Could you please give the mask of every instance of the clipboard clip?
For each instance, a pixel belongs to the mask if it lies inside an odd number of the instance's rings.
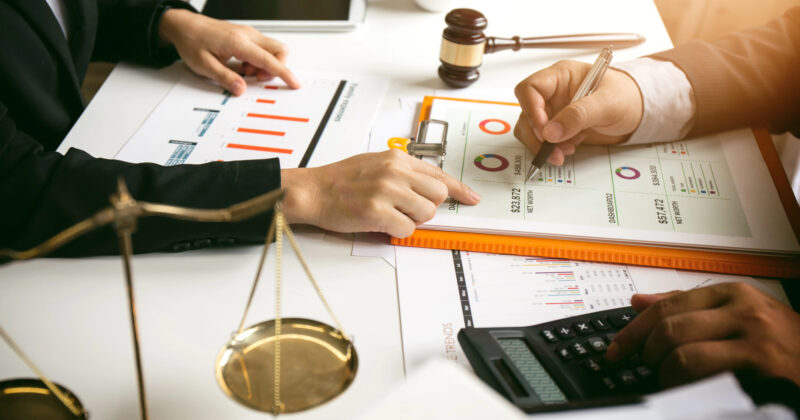
[[[441,169],[446,153],[446,143],[448,124],[446,121],[431,119],[420,121],[417,133],[417,140],[397,137],[389,139],[388,144],[389,148],[401,150],[413,156],[425,160],[429,160],[423,158],[432,158],[436,159],[436,163]]]

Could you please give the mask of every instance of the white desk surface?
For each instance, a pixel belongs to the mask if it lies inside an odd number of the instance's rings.
[[[52,259],[14,264],[0,268],[0,323],[50,377],[74,390],[95,419],[139,418],[131,335],[121,264],[116,256],[70,260]],[[200,418],[264,418],[264,414],[242,407],[222,394],[213,376],[216,354],[238,324],[258,259],[259,247],[136,256],[133,266],[147,395],[151,419]],[[379,258],[350,257],[352,236],[326,233],[306,227],[297,236],[323,289],[346,329],[354,336],[360,367],[354,383],[343,395],[328,404],[290,418],[347,418],[355,415],[403,378],[402,350],[394,269]],[[272,33],[290,47],[289,65],[296,68],[386,75],[392,79],[382,110],[397,108],[399,97],[422,96],[447,87],[437,78],[438,57],[444,14],[423,12],[410,0],[370,1],[364,26],[352,33]],[[654,3],[640,0],[568,0],[545,2],[497,0],[491,2],[455,1],[458,6],[472,6],[487,15],[489,36],[526,36],[586,32],[636,32],[647,36],[647,42],[635,48],[617,51],[615,60],[628,59],[672,47]],[[181,62],[159,71],[126,64],[118,65],[58,150],[78,147],[98,157],[112,158],[186,69]],[[475,89],[511,88],[524,77],[564,57],[592,61],[595,53],[554,50],[534,50],[486,55]],[[330,321],[293,257],[287,255],[284,316],[300,316]],[[248,324],[272,318],[273,284],[269,271],[265,272]],[[0,344],[0,378],[34,376],[7,346]]]

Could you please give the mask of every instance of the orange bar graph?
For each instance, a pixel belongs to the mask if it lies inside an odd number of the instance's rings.
[[[269,135],[278,136],[284,136],[285,132],[265,130],[239,127],[237,130],[239,132],[255,134]]]
[[[264,89],[278,90],[279,88],[279,86],[275,86],[267,85],[265,87],[264,85]]]
[[[308,118],[293,117],[273,115],[254,113],[248,113],[246,117],[251,117],[268,119],[283,120],[287,121],[304,122],[309,122]]]
[[[249,145],[232,143],[228,143],[226,146],[227,148],[247,150],[266,152],[280,153],[285,154],[292,154],[294,150],[290,149],[286,149],[269,147]]]
[[[267,99],[257,99],[256,102],[258,103],[271,104],[275,104],[276,101],[275,100]]]

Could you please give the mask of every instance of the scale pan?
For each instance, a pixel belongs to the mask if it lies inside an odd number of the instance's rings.
[[[5,420],[42,419],[64,420],[87,419],[87,415],[74,416],[40,379],[26,379],[1,380],[0,385],[0,418]],[[66,396],[74,401],[76,407],[83,410],[83,406],[71,391],[60,385],[55,384]]]
[[[353,346],[340,332],[329,325],[312,320],[299,318],[282,318],[280,341],[280,399],[282,406],[278,413],[288,413],[302,411],[323,404],[344,392],[353,380],[358,366],[357,355]],[[273,413],[274,354],[276,338],[274,334],[275,320],[270,320],[249,327],[233,337],[222,349],[216,361],[216,377],[221,388],[228,396],[246,406],[260,411]]]

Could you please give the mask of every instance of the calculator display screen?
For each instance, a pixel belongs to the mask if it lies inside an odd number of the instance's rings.
[[[522,375],[527,384],[536,392],[537,396],[543,404],[549,404],[564,403],[568,401],[566,397],[538,360],[524,340],[519,338],[497,338],[501,347],[509,357],[516,368]]]

